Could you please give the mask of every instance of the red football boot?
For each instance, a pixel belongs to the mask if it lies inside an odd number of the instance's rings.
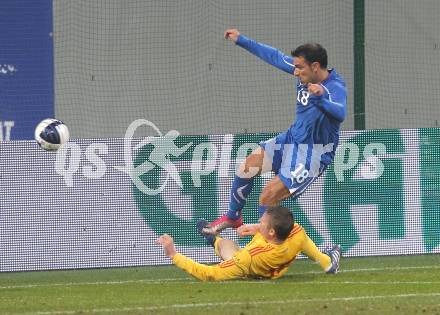
[[[212,235],[216,235],[220,233],[222,231],[227,228],[237,228],[243,224],[242,216],[235,220],[233,220],[229,218],[225,215],[223,215],[223,216],[209,224],[208,226],[203,229],[203,233]]]

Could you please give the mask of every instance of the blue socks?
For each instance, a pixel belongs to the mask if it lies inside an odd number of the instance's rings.
[[[253,178],[242,178],[236,175],[232,184],[230,196],[229,210],[226,214],[227,217],[232,220],[238,220],[241,216],[241,212],[245,205],[247,197],[248,197],[252,190],[253,184]],[[264,205],[259,205],[258,210],[260,218],[268,207]]]
[[[253,186],[254,178],[242,178],[236,175],[235,176],[232,185],[231,189],[230,198],[229,210],[226,214],[227,217],[232,220],[236,220],[240,218],[241,214],[241,211],[245,205],[247,198],[251,192]]]

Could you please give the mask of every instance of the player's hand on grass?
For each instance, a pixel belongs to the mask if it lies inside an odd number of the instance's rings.
[[[224,38],[233,41],[235,43],[236,43],[240,34],[238,30],[236,29],[227,29],[224,33]]]
[[[241,238],[242,237],[252,235],[254,235],[259,232],[259,224],[245,224],[237,228],[237,232]]]
[[[172,259],[177,252],[176,251],[176,250],[173,239],[170,235],[166,234],[165,234],[161,236],[156,240],[156,244],[161,245],[162,245],[164,249],[165,255]]]
[[[322,96],[320,95],[324,94],[324,89],[321,84],[317,84],[309,83],[307,87],[309,92],[310,93],[316,96]]]

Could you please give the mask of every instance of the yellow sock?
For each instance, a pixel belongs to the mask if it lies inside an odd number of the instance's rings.
[[[329,270],[331,266],[331,260],[329,256],[321,252],[314,243],[307,235],[306,239],[302,248],[302,252],[311,259],[316,262],[319,263],[320,267],[325,271]]]

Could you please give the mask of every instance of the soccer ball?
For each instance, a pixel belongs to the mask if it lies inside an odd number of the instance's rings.
[[[36,140],[40,147],[47,151],[56,151],[64,144],[69,141],[69,131],[66,125],[62,121],[55,119],[49,118],[40,122],[36,127],[34,136]]]

